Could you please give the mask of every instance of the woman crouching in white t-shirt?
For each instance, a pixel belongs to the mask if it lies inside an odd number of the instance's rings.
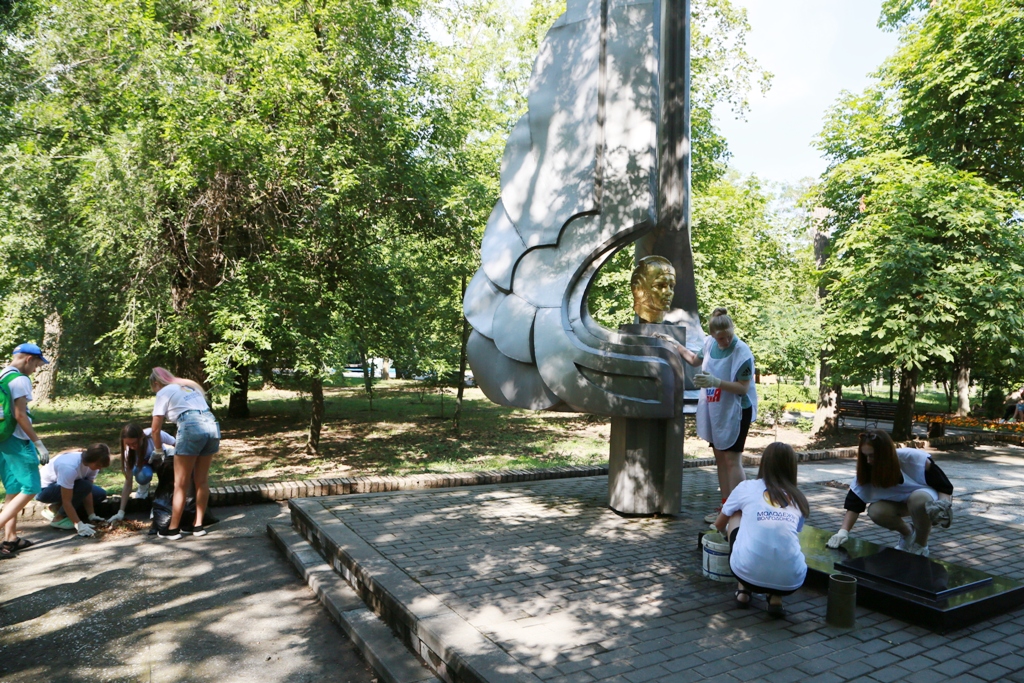
[[[952,501],[953,485],[927,452],[912,448],[897,448],[887,432],[872,428],[859,435],[857,469],[844,505],[846,511],[840,530],[826,542],[828,547],[837,548],[849,539],[849,533],[859,517],[865,510],[875,523],[900,535],[896,548],[913,554],[927,556],[931,553],[927,542],[934,524],[948,528],[952,521]],[[904,517],[911,517],[911,522],[905,522]]]
[[[191,533],[196,536],[204,536],[203,521],[209,498],[208,474],[214,454],[219,451],[220,431],[219,426],[206,401],[202,387],[196,382],[176,377],[164,368],[155,367],[150,376],[151,388],[156,394],[151,431],[154,449],[158,453],[165,452],[161,437],[161,429],[165,421],[178,423],[174,456],[174,489],[170,524],[166,530],[158,533],[159,537],[174,540],[181,539],[180,523],[190,482],[194,482],[196,491],[196,518]]]
[[[737,485],[724,504],[715,526],[720,531],[727,529],[731,544],[730,565],[739,582],[735,597],[737,607],[748,609],[752,593],[768,594],[767,613],[776,618],[785,616],[781,597],[791,594],[802,586],[807,572],[807,567],[798,536],[809,510],[807,499],[797,486],[797,456],[788,444],[777,442],[769,445],[763,452],[757,479],[744,481]]]

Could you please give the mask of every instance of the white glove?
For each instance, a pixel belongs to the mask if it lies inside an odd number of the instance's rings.
[[[111,524],[114,524],[124,520],[125,514],[124,510],[120,510],[106,521]]]
[[[85,537],[89,537],[93,536],[96,532],[94,527],[84,522],[79,521],[75,526],[78,532],[78,536]]]
[[[721,380],[710,373],[699,373],[694,376],[694,385],[700,388],[718,388],[721,384]]]
[[[40,466],[45,466],[49,461],[49,452],[40,439],[33,442],[33,443],[37,451],[38,461]]]
[[[164,459],[165,455],[163,451],[155,451],[152,455],[150,459],[150,466],[155,469],[161,465]]]
[[[105,522],[106,520],[100,516],[93,513],[88,516],[88,522]]]
[[[826,543],[827,547],[832,548],[838,548],[849,539],[849,532],[844,529],[840,529],[837,533],[830,538]]]

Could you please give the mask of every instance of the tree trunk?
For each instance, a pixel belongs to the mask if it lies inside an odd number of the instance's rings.
[[[311,384],[311,390],[312,406],[306,450],[307,454],[315,455],[319,452],[320,439],[325,408],[322,377],[318,374],[312,377]]]
[[[838,404],[842,397],[842,385],[837,383],[829,384],[831,368],[826,352],[823,348],[819,353],[819,386],[817,406],[813,423],[812,431],[816,436],[821,437],[838,433],[838,420],[837,416]],[[829,243],[829,236],[817,229],[814,235],[814,252],[816,264],[819,270],[823,269],[826,263]],[[827,290],[823,285],[819,285],[817,294],[819,301],[824,300],[827,296]]]
[[[47,315],[44,321],[44,335],[42,347],[44,356],[50,361],[48,365],[44,365],[37,376],[34,391],[35,399],[40,402],[49,401],[56,397],[56,388],[57,376],[60,354],[60,346],[63,330],[63,323],[61,315],[54,311]]]
[[[276,388],[277,385],[273,370],[273,363],[271,358],[267,357],[263,357],[260,362],[260,373],[262,380],[262,389]]]
[[[465,377],[467,361],[467,346],[470,333],[470,326],[467,319],[463,316],[462,323],[462,329],[460,351],[460,361],[458,379],[458,384],[455,410],[453,418],[453,427],[456,433],[460,432],[461,428],[461,417],[463,402],[465,383]],[[467,282],[465,274],[462,275],[462,293],[464,299]]]
[[[957,362],[956,374],[957,396],[957,416],[966,416],[970,414],[970,398],[969,394],[970,386],[970,356],[966,349],[961,352]]]
[[[360,350],[360,359],[364,382],[364,390],[368,397],[369,401],[369,408],[371,412],[373,409],[373,382],[372,371],[369,365],[369,360],[366,353]]]
[[[244,364],[236,367],[238,373],[235,380],[232,391],[230,395],[227,416],[234,419],[246,419],[250,417],[250,412],[248,404],[248,387],[250,375],[250,367]]]
[[[900,386],[899,397],[893,426],[892,437],[894,441],[907,441],[913,437],[913,421],[915,408],[917,381],[919,369],[909,369],[902,366],[900,376]]]
[[[812,428],[812,432],[819,437],[835,434],[838,430],[838,420],[837,415],[838,403],[842,398],[842,384],[828,384],[831,369],[824,351],[819,354],[820,361],[818,401]]]

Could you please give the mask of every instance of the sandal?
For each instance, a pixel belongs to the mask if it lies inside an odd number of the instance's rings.
[[[781,619],[786,616],[786,612],[781,602],[781,601],[777,604],[770,603],[770,597],[766,610],[768,615],[776,619]]]
[[[34,545],[34,542],[17,536],[13,544],[14,550],[19,551],[24,550]]]
[[[740,609],[749,609],[752,596],[751,591],[744,589],[737,589],[734,593],[736,607]],[[748,596],[745,601],[740,600],[741,595]]]
[[[5,559],[13,559],[17,557],[16,542],[5,542],[0,543],[0,560]]]

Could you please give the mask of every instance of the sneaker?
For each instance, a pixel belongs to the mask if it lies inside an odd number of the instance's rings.
[[[178,540],[182,538],[182,535],[179,529],[175,528],[167,528],[166,530],[160,531],[159,530],[157,534],[159,538],[167,540]]]
[[[150,486],[150,484],[146,484],[144,485],[140,485],[136,491],[131,494],[131,497],[137,499],[145,499],[148,497]]]
[[[709,524],[713,524],[717,520],[722,508],[720,505],[716,510],[710,513],[704,517],[704,522]]]
[[[75,524],[66,516],[59,519],[50,522],[49,526],[54,528],[66,530],[75,530]]]
[[[910,542],[905,549],[905,551],[911,554],[927,557],[929,556],[930,552],[929,546],[926,545],[922,546],[914,542]]]
[[[947,500],[938,500],[927,503],[925,509],[933,525],[945,528],[949,528],[952,521],[952,510],[951,501]]]
[[[54,520],[56,512],[51,506],[47,505],[42,508],[40,514],[46,521],[51,522]]]
[[[191,532],[192,536],[199,537],[206,535],[207,531],[201,526],[194,526]]]
[[[909,552],[909,548],[918,545],[915,543],[916,535],[916,531],[912,523],[910,526],[911,532],[909,536],[905,537],[901,535],[899,540],[895,547],[895,549]]]

